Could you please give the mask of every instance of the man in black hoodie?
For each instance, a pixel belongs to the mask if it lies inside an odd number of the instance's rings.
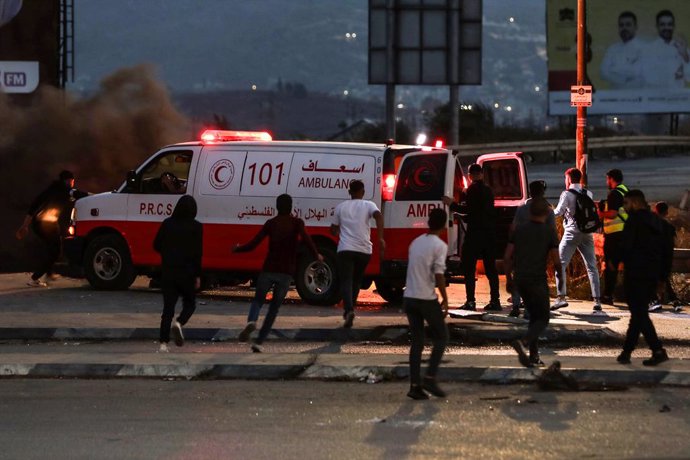
[[[171,329],[174,336],[176,345],[181,347],[184,343],[182,327],[188,322],[195,310],[195,299],[196,291],[200,286],[203,229],[201,224],[195,219],[197,212],[196,202],[192,196],[183,195],[178,201],[171,216],[164,220],[153,242],[154,249],[161,254],[162,262],[161,285],[164,303],[164,309],[161,317],[160,334],[160,352],[167,352]],[[173,324],[173,318],[177,301],[181,295],[184,308]]]
[[[62,239],[66,234],[70,219],[70,214],[74,200],[87,196],[87,193],[74,188],[75,178],[71,171],[63,170],[59,175],[58,179],[54,181],[32,201],[22,224],[15,234],[16,238],[21,240],[27,236],[30,227],[37,236],[45,244],[46,256],[32,275],[28,285],[34,287],[46,287],[47,283],[40,278],[46,275],[46,280],[53,278],[52,268],[62,252]]]
[[[667,353],[658,337],[648,311],[648,306],[656,291],[663,288],[671,267],[671,261],[666,250],[667,238],[661,219],[650,211],[642,191],[638,190],[629,190],[624,199],[624,207],[629,216],[625,224],[622,237],[625,294],[631,316],[622,352],[616,360],[622,364],[629,364],[632,353],[636,346],[641,332],[652,352],[651,358],[643,361],[643,365],[654,366],[669,359]]]
[[[501,311],[498,274],[496,266],[496,257],[495,253],[496,241],[496,228],[497,214],[495,209],[493,192],[489,186],[484,183],[482,166],[476,163],[469,166],[468,170],[471,182],[465,193],[465,199],[463,203],[453,203],[449,197],[443,197],[444,204],[448,205],[451,212],[466,214],[467,228],[462,248],[462,261],[464,268],[466,295],[466,303],[459,308],[465,310],[476,311],[475,289],[476,285],[475,275],[478,258],[482,258],[486,275],[489,281],[490,289],[490,302],[484,307],[484,311]]]

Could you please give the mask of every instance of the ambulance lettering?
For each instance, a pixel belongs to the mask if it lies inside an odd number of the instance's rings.
[[[169,203],[168,204],[162,203],[152,203],[142,202],[139,206],[139,215],[161,215],[170,216],[173,211],[173,204]]]
[[[430,211],[436,208],[441,207],[437,204],[429,203],[411,203],[408,208],[406,217],[428,217]]]
[[[349,185],[350,179],[344,179],[327,177],[323,178],[319,177],[302,177],[299,182],[298,187],[305,188],[314,188],[337,189],[348,189]]]

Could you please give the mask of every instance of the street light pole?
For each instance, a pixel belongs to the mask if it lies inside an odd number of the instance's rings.
[[[587,36],[586,19],[586,0],[578,0],[577,29],[577,85],[581,86],[586,84],[586,40]],[[587,124],[586,111],[586,107],[582,106],[578,106],[576,120],[576,167],[581,170],[582,174],[581,182],[583,186],[587,186],[587,145],[586,128]]]

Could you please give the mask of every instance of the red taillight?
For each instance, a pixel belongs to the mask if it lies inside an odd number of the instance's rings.
[[[440,139],[437,139],[435,142],[435,147],[438,148],[443,148],[444,144],[444,141]]]
[[[272,136],[267,132],[241,131],[215,130],[205,130],[200,137],[203,142],[243,141],[272,141]]]
[[[383,176],[382,193],[382,199],[385,201],[392,201],[396,182],[396,178],[395,174],[387,174]]]

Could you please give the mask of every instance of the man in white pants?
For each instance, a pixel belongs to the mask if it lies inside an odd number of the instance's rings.
[[[576,168],[570,168],[565,173],[565,183],[566,189],[561,193],[558,205],[554,211],[555,216],[563,216],[564,233],[559,245],[559,254],[562,267],[561,271],[563,278],[561,283],[557,272],[558,298],[550,310],[556,310],[567,306],[566,296],[567,291],[565,270],[576,250],[579,252],[585,262],[594,302],[594,315],[604,315],[600,302],[600,283],[594,248],[593,235],[589,233],[584,233],[579,230],[575,218],[577,202],[577,197],[572,191],[579,193],[585,192],[592,198],[591,192],[583,189],[580,183],[582,172]]]

